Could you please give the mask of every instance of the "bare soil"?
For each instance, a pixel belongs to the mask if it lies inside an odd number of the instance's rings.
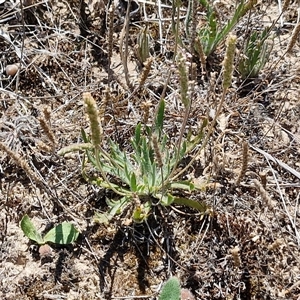
[[[174,141],[178,135],[185,110],[180,100],[179,76],[173,61],[174,41],[171,25],[172,7],[169,1],[162,1],[160,10],[156,1],[133,2],[130,12],[127,64],[132,90],[127,86],[126,75],[120,53],[120,43],[123,38],[127,1],[115,1],[113,32],[109,36],[109,3],[105,1],[49,1],[37,2],[32,0],[20,1],[0,1],[0,141],[27,162],[39,181],[31,180],[20,166],[4,151],[0,151],[0,299],[157,299],[163,283],[172,275],[180,279],[182,287],[189,289],[197,299],[300,299],[300,173],[300,122],[299,37],[291,54],[284,54],[297,20],[297,1],[291,4],[272,30],[274,44],[270,60],[257,78],[243,82],[235,69],[233,81],[209,144],[185,176],[204,188],[185,196],[204,202],[211,208],[210,213],[202,215],[191,209],[180,207],[156,207],[145,224],[124,224],[121,217],[115,219],[108,225],[93,222],[93,214],[107,209],[105,199],[116,197],[110,192],[89,184],[83,178],[81,172],[82,153],[73,153],[64,157],[58,156],[57,151],[63,147],[81,141],[81,128],[90,131],[82,100],[82,92],[91,92],[101,109],[105,109],[103,122],[104,136],[109,136],[127,150],[135,125],[144,119],[145,105],[150,104],[150,122],[165,86],[166,116],[165,121],[166,131]],[[220,100],[222,89],[220,75],[225,48],[223,42],[208,60],[206,73],[201,72],[200,58],[190,51],[189,40],[184,29],[187,1],[183,1],[181,8],[180,34],[183,44],[179,49],[184,57],[195,64],[196,80],[192,94],[193,102],[187,128],[196,133],[205,117],[213,114]],[[43,232],[64,221],[71,221],[81,233],[77,242],[67,246],[51,245],[51,252],[40,253],[39,247],[25,237],[20,227],[20,220],[25,214],[29,215],[39,230]],[[235,29],[240,49],[248,29],[255,28],[260,30],[278,19],[278,1],[260,1],[249,17],[245,16]],[[153,59],[151,71],[143,89],[136,92],[142,68],[137,55],[137,36],[147,24],[150,37],[150,52]],[[221,23],[235,10],[234,1],[215,1]],[[244,142],[249,144],[247,170],[239,186],[234,185],[242,167]],[[48,123],[55,137],[52,142],[40,123],[47,113],[51,114]],[[17,76],[8,76],[5,71],[7,65],[21,63]],[[197,17],[201,26],[203,8],[197,4]],[[181,168],[190,161],[194,151],[180,164]],[[112,57],[109,57],[109,39],[112,39]],[[254,184],[255,179],[262,183],[261,191]],[[172,69],[170,80],[166,85],[168,73]]]

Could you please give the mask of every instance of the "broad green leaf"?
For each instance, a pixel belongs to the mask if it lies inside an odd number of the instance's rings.
[[[29,215],[24,215],[21,221],[21,228],[25,235],[26,236],[30,239],[34,241],[38,244],[40,245],[45,243],[45,242],[42,237],[38,232],[36,228],[28,216]]]
[[[51,229],[44,237],[44,241],[47,242],[51,242],[57,244],[63,244],[61,245],[69,244],[75,241],[78,237],[79,233],[73,224],[68,222],[64,222],[60,224]]]
[[[180,285],[179,281],[176,277],[172,277],[167,281],[163,287],[159,297],[159,300],[179,300],[180,298]]]
[[[169,137],[165,134],[164,134],[161,139],[160,143],[159,147],[160,145],[160,151],[162,151],[162,154],[164,152],[167,146],[168,138]]]
[[[200,4],[204,6],[206,9],[208,6],[208,2],[205,0],[200,0]]]

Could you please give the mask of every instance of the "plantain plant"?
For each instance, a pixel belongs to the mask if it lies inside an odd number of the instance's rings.
[[[204,54],[208,57],[214,52],[218,45],[226,39],[228,35],[236,25],[239,21],[246,13],[252,9],[257,2],[257,0],[240,1],[235,10],[234,14],[228,21],[226,25],[222,26],[218,21],[217,14],[215,10],[211,4],[206,0],[200,0],[200,4],[206,9],[206,25],[199,30],[199,38],[197,41],[202,45],[195,44],[196,51],[199,52],[199,49],[203,49]]]
[[[251,33],[245,44],[243,54],[240,59],[238,69],[241,75],[242,79],[253,78],[257,77],[259,73],[265,65],[269,58],[273,45],[273,41],[269,38],[270,34],[270,28],[265,28],[262,32],[256,31],[251,32]]]
[[[65,222],[61,223],[50,230],[43,236],[39,233],[34,225],[30,219],[28,215],[24,215],[21,221],[20,225],[22,230],[26,236],[30,239],[34,241],[39,245],[43,245],[50,242],[51,243],[64,245],[69,244],[76,241],[79,235],[79,233],[72,223]]]
[[[98,119],[98,112],[95,101],[91,95],[86,92],[83,96],[89,118],[91,130],[91,137],[87,136],[86,132],[82,129],[83,144],[77,144],[61,149],[58,154],[63,155],[69,152],[81,149],[85,151],[86,157],[83,162],[82,167],[82,172],[85,179],[89,182],[106,189],[112,190],[116,196],[112,199],[107,199],[109,210],[104,213],[97,213],[95,216],[95,222],[107,223],[116,215],[128,210],[132,211],[131,218],[134,222],[142,222],[147,219],[153,206],[159,204],[164,206],[168,206],[172,204],[184,205],[198,210],[203,213],[207,211],[207,206],[203,203],[187,198],[174,196],[173,190],[184,190],[189,192],[195,189],[194,184],[188,180],[173,180],[171,175],[184,156],[198,144],[202,137],[205,123],[198,134],[194,139],[187,139],[175,146],[170,141],[168,137],[163,131],[163,124],[165,109],[165,103],[162,99],[158,106],[156,115],[152,126],[143,125],[140,123],[136,126],[134,134],[131,140],[132,151],[128,152],[120,148],[116,142],[109,138],[107,142],[109,150],[104,150],[102,143],[102,131],[101,124]],[[90,165],[98,171],[99,176],[92,177],[88,175],[86,170]]]

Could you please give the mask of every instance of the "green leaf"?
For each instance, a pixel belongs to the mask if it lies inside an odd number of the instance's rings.
[[[36,243],[40,245],[45,243],[42,237],[38,232],[36,228],[28,216],[29,215],[24,215],[21,221],[21,228],[25,235],[26,236],[30,239],[36,242]]]
[[[131,191],[136,192],[137,190],[137,185],[135,173],[134,172],[131,174],[130,183],[130,187]]]
[[[134,139],[135,144],[138,145],[140,144],[141,130],[141,123],[140,123],[136,126],[135,130],[135,134]]]
[[[101,213],[95,212],[94,216],[93,217],[94,222],[98,224],[107,224],[105,225],[109,224],[109,222],[112,218],[113,216],[107,213]]]
[[[47,242],[51,242],[57,244],[63,244],[61,245],[69,244],[75,241],[78,237],[79,233],[73,224],[68,222],[64,222],[60,224],[51,229],[44,237],[44,241]]]
[[[176,189],[181,189],[185,190],[192,191],[196,188],[195,187],[193,183],[189,181],[179,181],[175,182],[172,182],[170,185],[171,188]]]
[[[145,138],[143,139],[142,140],[142,166],[141,164],[143,174],[146,174],[151,172],[152,168],[153,155],[153,151],[149,143],[148,144]]]
[[[141,206],[135,208],[134,212],[133,213],[132,218],[135,223],[141,223],[145,221],[148,217],[151,209],[151,203],[152,202],[148,201],[146,203],[141,205]]]
[[[161,204],[165,206],[168,206],[172,204],[175,198],[175,197],[168,193],[169,194],[164,195],[156,194],[155,197],[160,200],[161,200]]]
[[[163,129],[163,121],[164,117],[165,103],[163,99],[162,98],[159,104],[159,105],[155,122],[155,130],[158,134],[159,140]]]
[[[116,200],[109,200],[107,197],[106,201],[108,205],[111,209],[109,211],[109,215],[112,217],[118,214],[122,213],[127,204],[130,199],[130,197],[124,196],[126,197],[122,197],[120,200],[114,201]]]
[[[81,127],[81,132],[82,138],[85,143],[89,143],[90,141],[90,139],[88,138],[86,133],[84,129],[82,128]]]
[[[173,204],[175,204],[189,207],[197,210],[202,213],[204,213],[209,209],[208,205],[203,202],[199,202],[191,199],[179,197],[174,197],[173,202]]]
[[[165,284],[162,289],[160,296],[159,295],[159,300],[179,300],[180,298],[180,285],[179,280],[175,277],[171,277]]]
[[[95,223],[102,224],[109,224],[109,223],[113,218],[116,215],[122,213],[122,212],[125,208],[129,199],[129,197],[124,197],[119,200],[115,201],[115,200],[106,199],[106,201],[108,205],[110,208],[109,212],[101,213],[95,212],[93,219]]]
[[[208,57],[217,47],[228,35],[230,31],[234,28],[240,19],[247,13],[250,6],[245,5],[244,1],[240,1],[239,5],[234,9],[234,14],[228,21],[226,25],[220,28],[219,24],[217,22],[218,20],[216,16],[216,13],[213,7],[209,5],[208,1],[200,1],[203,6],[207,9],[206,18],[207,16],[207,26],[199,31],[200,40],[204,51]]]
[[[273,46],[273,39],[270,38],[270,30],[267,26],[261,33],[257,31],[253,31],[250,36],[246,42],[242,57],[239,63],[239,71],[241,74],[243,79],[255,77],[257,77],[259,73],[264,66],[268,60]]]

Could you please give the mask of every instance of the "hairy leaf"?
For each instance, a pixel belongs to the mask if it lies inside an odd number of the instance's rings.
[[[77,240],[79,233],[73,224],[68,222],[64,222],[60,224],[51,229],[44,237],[44,241],[47,242],[51,242],[57,244],[63,244],[61,245],[69,244]]]
[[[38,244],[40,245],[45,243],[45,242],[40,234],[37,230],[33,223],[31,221],[28,215],[24,215],[21,221],[21,228],[25,235],[26,236],[30,239],[34,241]]]

